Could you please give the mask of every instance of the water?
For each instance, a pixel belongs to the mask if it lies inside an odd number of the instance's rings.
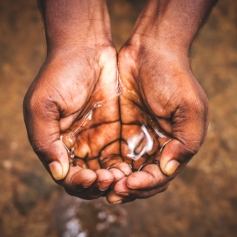
[[[92,94],[89,100],[70,128],[62,133],[61,138],[66,150],[68,151],[69,158],[74,158],[70,161],[75,165],[94,170],[101,168],[109,168],[119,163],[124,162],[128,163],[134,171],[141,170],[147,164],[153,163],[158,159],[163,148],[170,138],[166,136],[156,121],[152,113],[144,102],[137,86],[133,79],[122,81],[117,74],[117,80],[113,80],[106,82],[98,81]]]

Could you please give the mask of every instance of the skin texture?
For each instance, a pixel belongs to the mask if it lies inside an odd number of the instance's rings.
[[[106,195],[109,202],[114,203],[128,202],[140,198],[147,198],[165,190],[168,186],[170,181],[184,168],[187,163],[198,150],[204,140],[208,125],[208,104],[206,96],[191,72],[188,55],[189,49],[195,36],[216,1],[161,0],[147,1],[146,5],[138,18],[131,36],[117,56],[111,40],[109,18],[105,1],[90,0],[86,1],[71,0],[65,5],[63,0],[47,0],[41,1],[45,25],[47,45],[47,57],[38,75],[30,87],[24,99],[24,116],[30,142],[34,150],[56,182],[64,187],[69,194],[86,199],[91,199]],[[104,145],[121,137],[121,129],[125,137],[127,133],[124,125],[129,122],[129,126],[141,118],[137,114],[140,108],[151,116],[159,128],[173,139],[164,148],[157,164],[150,164],[144,167],[141,171],[132,173],[131,168],[124,162],[109,170],[103,169],[97,164],[93,164],[91,168],[69,165],[71,160],[63,144],[60,140],[60,135],[72,131],[73,127],[88,111],[95,101],[108,101],[102,106],[95,110],[93,123],[99,125],[96,129],[90,129],[90,124],[76,139],[82,149],[76,150],[87,156],[89,146],[92,157],[96,157]],[[121,89],[123,86],[135,91],[142,102],[142,106],[134,105],[132,96]],[[117,65],[121,82],[120,87],[122,95],[113,97],[118,92],[117,75]],[[112,154],[118,155],[121,144],[115,144]],[[97,142],[90,142],[95,135],[102,139],[102,145]],[[108,132],[112,130],[114,135],[107,136]],[[111,162],[107,159],[105,163]]]
[[[79,166],[83,168],[88,168],[95,171],[101,168],[107,169],[114,168],[119,164],[123,162],[127,163],[131,167],[132,171],[137,171],[142,169],[145,165],[159,162],[159,157],[162,149],[166,143],[170,141],[170,138],[164,134],[158,123],[152,119],[153,115],[144,102],[139,90],[134,80],[120,80],[119,77],[113,77],[112,80],[105,74],[104,81],[100,80],[96,83],[95,87],[91,96],[83,109],[79,114],[72,126],[66,131],[62,133],[61,139],[68,153],[72,166]],[[112,72],[107,72],[107,75],[112,75]]]
[[[170,181],[182,170],[190,159],[196,154],[204,140],[207,131],[209,118],[207,97],[193,75],[191,69],[188,54],[193,40],[199,29],[216,1],[189,1],[183,0],[179,1],[171,0],[169,1],[148,1],[138,18],[131,36],[123,48],[120,50],[118,58],[119,72],[121,80],[127,80],[134,81],[137,85],[142,96],[147,106],[154,114],[157,122],[161,127],[172,139],[165,147],[160,158],[160,165],[148,165],[140,172],[133,173],[128,177],[123,178],[114,186],[114,190],[109,193],[108,198],[109,202],[126,202],[132,200],[132,198],[147,198],[165,190],[168,186]]]
[[[44,16],[48,51],[46,60],[38,75],[30,87],[24,99],[24,113],[29,139],[35,152],[57,183],[63,186],[68,193],[82,198],[89,199],[96,198],[104,194],[103,190],[107,189],[116,178],[110,171],[103,169],[95,172],[89,169],[84,169],[77,167],[69,167],[69,162],[67,153],[62,143],[59,139],[62,132],[69,128],[74,120],[87,104],[97,83],[106,80],[110,83],[113,92],[115,86],[113,82],[116,78],[117,63],[116,52],[111,43],[110,29],[106,4],[101,1],[71,1],[66,7],[63,1],[52,1],[45,1]],[[124,176],[122,172],[116,175]]]

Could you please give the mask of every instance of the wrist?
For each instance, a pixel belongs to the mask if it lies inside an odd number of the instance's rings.
[[[112,45],[112,39],[110,31],[110,21],[108,13],[107,5],[105,0],[73,0],[67,1],[67,5],[63,0],[47,0],[44,5],[43,14],[44,18],[47,46],[48,51],[56,50],[58,49],[90,47],[102,45]]]
[[[133,65],[133,70],[134,75],[138,75],[140,73],[136,65],[149,65],[152,61],[155,66],[160,69],[168,67],[172,67],[175,72],[175,67],[191,73],[191,68],[189,55],[183,50],[179,47],[170,47],[163,42],[159,43],[156,40],[144,38],[143,36],[139,35],[133,35],[127,43],[121,50],[119,53],[119,59],[123,55],[129,55],[125,57],[131,60],[132,58]],[[154,67],[152,70],[156,70]]]
[[[154,47],[163,47],[168,50],[172,50],[178,53],[184,52],[188,56],[189,50],[196,35],[201,26],[208,15],[210,11],[216,0],[182,0],[178,1],[170,0],[148,0],[141,13],[139,16],[134,28],[131,39],[135,44],[146,45],[154,45]]]
[[[173,56],[178,58],[180,57],[184,58],[188,58],[189,56],[189,45],[185,44],[179,40],[174,40],[173,38],[169,38],[158,35],[157,37],[140,33],[137,32],[132,35],[128,41],[128,45],[130,45],[138,49],[149,51],[152,53],[156,53],[160,52],[160,53],[164,52],[166,54],[173,55]]]

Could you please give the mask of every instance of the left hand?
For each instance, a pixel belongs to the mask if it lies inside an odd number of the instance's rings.
[[[139,47],[128,43],[119,53],[118,61],[119,65],[119,72],[122,83],[130,86],[129,90],[133,90],[140,94],[148,109],[149,113],[156,117],[156,122],[166,134],[173,138],[164,148],[161,155],[159,165],[151,164],[144,167],[143,169],[119,180],[114,187],[114,190],[109,193],[107,197],[108,201],[112,203],[118,203],[131,201],[137,198],[148,198],[167,189],[169,183],[185,166],[192,157],[196,154],[204,140],[208,125],[208,105],[207,98],[191,71],[188,57],[169,50],[155,51],[144,45]]]

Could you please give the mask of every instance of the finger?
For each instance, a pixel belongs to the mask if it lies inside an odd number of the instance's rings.
[[[127,179],[127,186],[131,189],[136,189],[147,190],[161,186],[168,182],[170,179],[162,173],[159,167],[160,166],[158,166],[154,164],[151,164],[147,165],[140,171],[134,173],[130,175]]]
[[[128,202],[132,200],[139,199],[148,198],[164,191],[168,188],[169,184],[169,181],[163,183],[156,187],[154,187],[150,189],[132,189],[127,186],[127,178],[125,178],[121,180],[115,185],[113,192],[114,191],[115,194],[111,193],[107,198],[107,199],[110,203],[121,203]]]
[[[160,160],[160,168],[165,175],[170,176],[174,176],[182,170],[192,156],[190,153],[181,142],[175,139],[173,139],[166,145],[162,152]]]
[[[96,181],[98,185],[98,189],[101,191],[104,191],[108,189],[113,182],[114,181],[114,177],[112,173],[108,170],[104,169],[100,169],[96,171],[97,176],[97,180]]]
[[[82,184],[83,182],[83,178],[80,174],[79,179],[76,179],[72,182],[67,183],[67,188],[65,188],[68,194],[84,199],[89,200],[98,198],[104,195],[106,191],[110,186],[113,182],[114,178],[111,172],[105,169],[101,169],[94,172],[94,171],[88,169],[84,169],[88,172],[93,172],[94,175],[96,175],[95,178],[88,180],[90,185],[89,187],[84,186],[83,188]],[[86,182],[89,176],[84,176]]]
[[[24,102],[24,116],[25,122],[27,129],[29,140],[35,152],[38,156],[46,168],[51,174],[55,180],[60,180],[66,177],[69,167],[69,162],[67,153],[63,145],[59,139],[60,135],[59,123],[58,120],[59,116],[59,112],[56,104],[41,97],[36,95],[32,98],[27,98],[31,96],[26,95]]]
[[[109,203],[114,204],[119,204],[124,203],[131,202],[135,200],[136,200],[136,198],[130,197],[124,197],[115,193],[112,189],[107,195],[106,198]]]
[[[116,168],[112,168],[108,170],[113,174],[114,178],[114,181],[113,182],[115,183],[121,179],[125,177],[124,173],[118,169]]]
[[[69,160],[67,152],[61,141],[59,139],[51,143],[49,142],[43,147],[34,149],[39,158],[49,172],[55,180],[61,180],[65,178],[68,172],[69,168]],[[41,141],[42,143],[45,141]]]
[[[195,101],[191,101],[181,104],[180,106],[176,111],[172,121],[173,127],[173,139],[168,143],[167,143],[162,152],[160,160],[160,167],[163,173],[169,176],[174,176],[178,174],[184,167],[187,163],[198,151],[205,138],[208,126],[208,108],[207,103],[203,103]]]
[[[129,176],[132,172],[132,170],[130,166],[126,163],[124,162],[119,163],[117,164],[112,167],[111,166],[111,170],[113,168],[115,168],[121,171],[125,176]]]
[[[59,184],[65,188],[67,190],[71,192],[79,193],[92,186],[92,184],[96,181],[97,177],[97,174],[93,171],[89,169],[84,169],[80,167],[76,166],[77,167],[70,167],[70,169],[67,176],[66,177],[63,181],[58,181],[58,185]]]
[[[124,196],[127,196],[131,194],[131,190],[150,190],[164,185],[169,182],[172,179],[163,174],[158,166],[153,164],[152,164],[145,166],[142,171],[139,171],[132,174],[128,177],[122,179],[115,184],[114,189],[115,192]]]
[[[168,188],[169,184],[170,183],[166,183],[166,184],[156,188],[154,188],[150,190],[131,190],[130,193],[131,197],[136,197],[136,199],[143,199],[151,197],[159,193],[163,192]]]
[[[46,166],[48,162],[48,166],[49,167],[45,167],[50,170],[51,174],[55,180],[59,180],[63,179],[67,175],[69,168],[69,161],[67,153],[65,149],[60,140],[56,140],[58,141],[53,142],[47,150],[47,154],[45,151],[43,155],[40,155],[40,159],[43,160],[43,163],[46,162]]]

